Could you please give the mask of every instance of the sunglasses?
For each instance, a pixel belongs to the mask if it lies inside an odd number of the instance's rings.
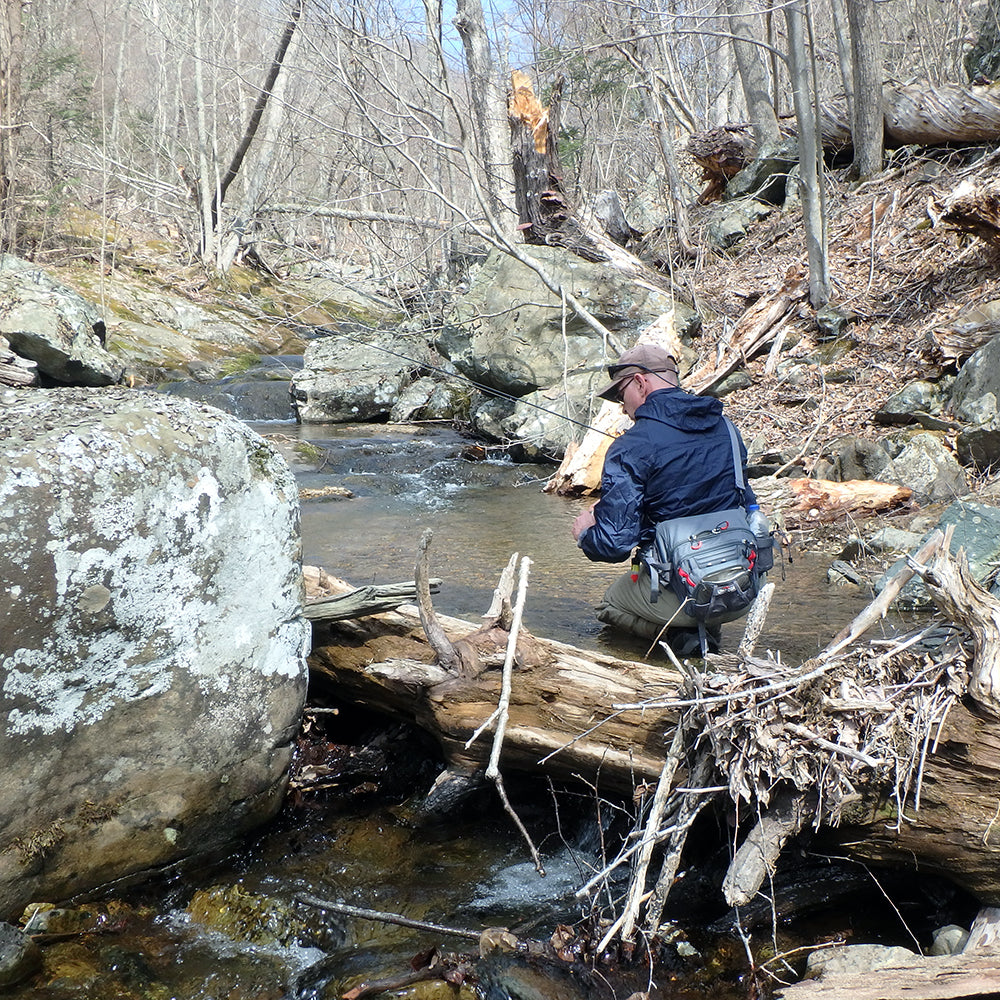
[[[636,376],[638,373],[633,373],[621,382],[616,391],[613,398],[616,403],[623,405],[624,401],[624,394],[627,387]]]

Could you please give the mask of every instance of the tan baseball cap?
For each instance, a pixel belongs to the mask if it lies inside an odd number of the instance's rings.
[[[618,401],[618,394],[621,384],[631,376],[641,372],[650,373],[673,373],[671,384],[677,384],[678,367],[675,358],[665,349],[652,343],[641,343],[624,352],[616,363],[608,366],[608,372],[611,382],[597,393],[598,397],[614,401]]]

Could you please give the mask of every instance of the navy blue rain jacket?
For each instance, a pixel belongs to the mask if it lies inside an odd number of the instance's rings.
[[[672,518],[709,513],[757,502],[749,485],[742,491],[737,488],[731,438],[722,416],[723,406],[717,398],[692,395],[676,387],[656,391],[637,409],[634,425],[610,445],[602,472],[601,498],[594,509],[596,524],[582,534],[577,543],[591,561],[616,562],[628,558],[634,547],[651,541],[656,523]],[[741,463],[746,464],[746,448],[739,440]]]

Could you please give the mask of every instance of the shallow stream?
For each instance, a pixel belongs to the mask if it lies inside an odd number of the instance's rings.
[[[219,863],[177,872],[123,895],[129,905],[86,904],[98,933],[53,940],[45,947],[46,974],[10,997],[60,1000],[79,997],[237,1000],[340,996],[361,980],[403,971],[414,954],[439,941],[448,949],[470,948],[470,943],[292,904],[298,893],[475,930],[539,917],[541,934],[558,917],[579,918],[579,903],[552,910],[548,901],[562,899],[585,881],[584,868],[596,859],[598,824],[581,810],[558,836],[543,844],[549,876],[539,879],[505,817],[490,807],[431,829],[410,823],[405,806],[373,810],[340,802],[291,807],[256,838]],[[440,612],[474,619],[486,610],[500,571],[515,551],[533,560],[524,623],[536,635],[637,658],[645,649],[604,631],[592,617],[593,604],[621,568],[590,564],[571,539],[570,524],[584,503],[541,493],[546,468],[461,457],[470,443],[449,428],[338,427],[264,423],[256,429],[274,438],[295,461],[300,487],[317,491],[329,486],[348,487],[354,499],[305,499],[302,508],[304,559],[356,584],[410,581],[421,532],[432,528],[431,573],[444,581],[434,603]],[[797,553],[793,564],[771,574],[777,586],[761,647],[779,648],[787,661],[813,654],[867,602],[864,595],[827,584],[825,557]],[[514,784],[512,793],[529,818],[533,810],[553,812],[545,789]],[[748,986],[720,965],[709,994],[719,998],[746,997]],[[691,970],[702,970],[685,986],[682,971],[657,996],[688,996],[704,976],[704,960],[691,957]],[[439,982],[410,987],[405,996],[455,998],[454,988]],[[724,636],[724,649],[736,648],[740,630],[733,626]],[[570,1000],[579,995],[564,983],[557,994]]]

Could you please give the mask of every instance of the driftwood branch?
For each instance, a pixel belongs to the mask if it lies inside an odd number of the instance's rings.
[[[391,924],[467,939],[479,941],[481,936],[480,932],[408,918],[399,914],[362,908],[317,897],[310,894],[301,893],[294,896],[295,900],[306,905],[356,918]]]
[[[511,596],[513,589],[518,553],[513,553],[506,567],[502,572],[496,588],[495,588],[491,605],[483,617],[488,622],[492,621],[500,627],[509,631],[511,627],[513,614],[511,604]]]
[[[497,724],[490,758],[486,771],[486,778],[493,781],[504,808],[522,835],[532,855],[536,870],[544,876],[545,872],[538,852],[526,828],[509,801],[499,767],[500,757],[509,717],[509,708],[512,684],[512,673],[516,650],[517,640],[526,599],[527,583],[531,561],[526,556],[521,562],[518,592],[506,649],[497,715]]]
[[[789,838],[799,832],[814,813],[817,798],[810,792],[800,792],[792,790],[776,798],[770,809],[763,813],[736,853],[723,880],[723,890],[726,901],[731,906],[743,906],[752,899],[765,881],[773,873],[781,850]]]
[[[772,583],[767,583],[761,590],[746,616],[743,636],[736,654],[742,659],[746,659],[752,656],[757,641],[763,629],[770,603],[776,586]]]
[[[417,599],[417,589],[415,581],[394,584],[365,586],[342,594],[308,600],[303,608],[303,616],[315,623],[351,620],[396,609],[402,605],[412,603]],[[437,593],[440,589],[441,579],[428,579],[429,594]]]
[[[445,670],[452,670],[460,662],[458,654],[439,622],[430,599],[430,584],[428,570],[428,549],[433,536],[431,529],[426,529],[421,538],[418,557],[415,569],[415,579],[419,617],[429,643],[437,655],[438,661]]]
[[[954,526],[949,526],[943,536],[937,531],[931,538],[939,543],[924,553],[931,543],[907,561],[910,569],[921,576],[933,601],[950,619],[964,626],[970,633],[974,648],[973,660],[969,671],[968,692],[978,703],[995,715],[1000,715],[1000,602],[976,583],[971,574],[964,549],[953,556],[949,549]]]
[[[632,941],[638,921],[648,869],[656,836],[659,830],[676,771],[683,758],[685,725],[683,718],[678,724],[655,790],[643,839],[639,857],[636,863],[626,901],[620,921],[621,940]],[[600,952],[617,930],[613,924],[598,950]]]

